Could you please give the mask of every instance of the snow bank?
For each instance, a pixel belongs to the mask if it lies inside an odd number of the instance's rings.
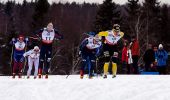
[[[10,77],[1,76],[0,79],[0,100],[169,100],[170,96],[170,76],[166,75],[165,76],[157,75],[117,75],[117,77],[113,79],[112,79],[110,75],[107,79],[103,79],[102,77],[96,77],[92,79],[85,78],[80,80],[78,75],[71,75],[66,80],[66,76],[49,76],[49,79],[33,79],[33,77],[30,78],[32,79],[26,79],[26,77],[21,79],[15,78],[17,79],[13,79]]]

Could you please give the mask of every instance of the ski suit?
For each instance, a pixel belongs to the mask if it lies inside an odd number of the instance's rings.
[[[62,39],[62,35],[58,33],[59,32],[55,29],[51,30],[53,31],[48,32],[47,28],[43,28],[45,29],[40,29],[40,30],[36,32],[36,36],[37,34],[40,38],[41,36],[41,43],[40,58],[40,65],[38,71],[39,75],[43,74],[42,73],[42,71],[43,69],[46,75],[47,73],[48,75],[48,71],[50,64],[52,53],[52,44],[55,39]],[[43,68],[43,63],[45,67],[44,68],[44,69]]]
[[[89,73],[89,77],[91,77],[95,66],[96,56],[99,52],[99,50],[101,46],[101,42],[99,40],[98,42],[96,41],[95,40],[93,36],[91,36],[83,40],[80,46],[80,48],[82,59],[82,64],[80,72],[81,77],[82,76],[84,75],[84,71],[86,67],[87,66]]]
[[[118,52],[117,43],[124,35],[124,33],[123,32],[119,32],[118,35],[114,35],[114,31],[113,30],[109,30],[107,31],[99,32],[98,36],[99,35],[102,39],[103,43],[103,47],[104,59],[105,57],[104,62],[105,62],[104,67],[104,75],[107,75],[108,71],[109,63],[111,60],[112,64],[112,74],[116,76],[117,70],[117,62]]]
[[[26,43],[24,42],[14,41],[13,44],[15,48],[14,47],[14,52],[13,57],[14,61],[13,64],[14,62],[13,69],[13,74],[17,74],[17,70],[19,75],[20,74],[22,73],[22,70],[24,59],[23,55],[25,51],[26,45]]]
[[[38,73],[39,60],[40,52],[41,51],[37,51],[37,52],[32,49],[32,50],[27,51],[29,52],[24,53],[23,57],[24,55],[24,57],[28,56],[28,64],[29,68],[27,72],[27,76],[30,76],[31,74],[31,72],[33,64],[34,64],[35,69],[34,73],[34,77],[36,77]]]

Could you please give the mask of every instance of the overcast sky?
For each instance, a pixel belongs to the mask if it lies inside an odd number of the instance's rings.
[[[51,3],[54,2],[62,1],[60,2],[67,2],[67,1],[71,2],[75,1],[81,3],[83,3],[85,1],[85,2],[94,3],[101,3],[105,0],[47,0]],[[127,2],[127,0],[112,0],[115,2],[121,4],[123,4]],[[170,4],[170,0],[158,0],[162,2],[160,3],[166,3]],[[21,3],[22,3],[23,0],[14,0]],[[0,0],[1,1],[8,1],[6,0]],[[140,0],[141,3],[143,0]],[[30,1],[32,0],[28,0],[26,1]]]

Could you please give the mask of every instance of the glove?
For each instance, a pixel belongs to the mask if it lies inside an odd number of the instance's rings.
[[[12,38],[12,42],[15,42],[15,38]]]
[[[81,55],[81,51],[80,50],[78,54]]]
[[[116,58],[118,57],[118,52],[114,52],[113,57],[117,57]]]
[[[54,40],[59,41],[57,40],[61,40],[58,38],[54,38]]]
[[[25,41],[28,42],[30,40],[27,38],[25,38]]]

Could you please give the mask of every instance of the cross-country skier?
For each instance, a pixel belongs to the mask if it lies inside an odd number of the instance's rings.
[[[95,33],[94,32],[90,32],[89,35],[90,35],[89,37],[84,39],[82,42],[80,46],[80,50],[82,58],[82,64],[80,72],[80,78],[82,79],[84,75],[84,71],[86,66],[87,66],[89,73],[89,78],[92,78],[92,73],[94,69],[95,66],[96,56],[99,52],[99,48],[101,47],[101,43],[99,38],[97,37],[99,36],[95,36],[94,38]]]
[[[29,78],[30,77],[33,64],[34,64],[35,71],[34,72],[34,79],[36,79],[38,73],[39,59],[40,54],[40,50],[38,46],[35,46],[34,49],[27,51],[29,52],[24,53],[23,57],[24,55],[24,57],[28,57],[28,64],[29,68],[27,72],[27,78]]]
[[[23,55],[25,51],[26,46],[28,41],[28,37],[27,39],[26,37],[24,41],[24,36],[20,35],[17,40],[14,38],[13,37],[12,42],[15,48],[14,47],[13,61],[13,78],[15,78],[15,75],[18,74],[18,77],[21,78],[22,70],[24,59]]]
[[[102,39],[103,45],[103,51],[105,59],[103,60],[105,60],[104,69],[104,77],[102,78],[107,78],[108,69],[110,60],[112,64],[112,74],[113,74],[112,78],[116,77],[117,69],[117,64],[118,52],[117,43],[124,35],[124,33],[120,31],[120,26],[118,24],[114,24],[113,27],[113,29],[111,30],[100,32],[99,31],[99,35]]]
[[[38,73],[39,78],[41,78],[42,74],[42,70],[44,70],[45,74],[46,74],[45,77],[46,78],[48,78],[48,71],[50,64],[52,53],[52,45],[53,41],[58,39],[62,39],[63,37],[57,30],[53,28],[53,24],[51,23],[49,23],[46,28],[41,29],[36,32],[35,34],[40,38],[41,38],[42,43],[41,41],[40,59],[40,64],[39,68]],[[43,69],[43,65],[44,65],[44,69]]]

